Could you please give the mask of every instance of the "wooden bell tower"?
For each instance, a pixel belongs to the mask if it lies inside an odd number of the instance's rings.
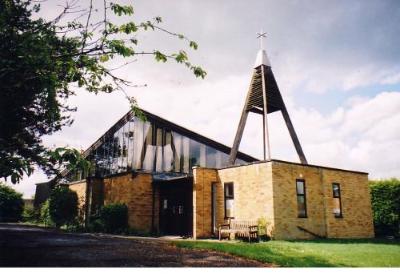
[[[263,48],[262,40],[267,34],[262,32],[257,34],[261,44],[261,48],[258,53],[245,103],[229,158],[229,164],[233,165],[235,162],[237,154],[249,112],[260,114],[263,118],[263,138],[264,160],[270,160],[271,158],[267,114],[277,111],[281,111],[296,150],[302,164],[308,164],[286,108],[279,89],[271,69],[271,65],[266,52]]]

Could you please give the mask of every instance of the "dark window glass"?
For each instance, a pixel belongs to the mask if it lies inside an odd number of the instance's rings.
[[[306,192],[305,181],[301,179],[297,179],[296,182],[297,203],[298,215],[298,217],[305,218],[307,217],[306,196]]]
[[[233,183],[225,183],[224,186],[224,196],[225,214],[225,218],[234,218],[234,187]]]
[[[340,184],[338,183],[334,183],[332,184],[333,200],[333,213],[336,218],[341,218],[342,216],[341,196],[340,188]]]

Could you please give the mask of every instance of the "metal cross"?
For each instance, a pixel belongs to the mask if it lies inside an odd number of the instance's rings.
[[[257,33],[257,39],[260,39],[260,48],[262,51],[263,47],[263,39],[267,37],[266,36],[267,33],[262,31],[262,29],[260,33]]]

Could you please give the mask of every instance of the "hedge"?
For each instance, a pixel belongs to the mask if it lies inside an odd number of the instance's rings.
[[[60,186],[52,190],[49,199],[49,214],[51,219],[57,227],[64,225],[70,225],[75,222],[78,214],[78,198],[77,193],[66,187]]]
[[[371,181],[369,185],[370,187],[372,207],[373,211],[373,216],[376,236],[381,236],[388,235],[400,237],[400,180],[394,178],[392,179],[383,180],[375,181]]]
[[[100,210],[100,220],[103,226],[105,232],[112,233],[120,233],[125,231],[128,227],[128,208],[125,204],[116,203],[112,204],[106,205]]]
[[[12,188],[0,182],[0,222],[16,222],[21,220],[24,207],[24,203],[23,201],[22,194],[17,192]]]

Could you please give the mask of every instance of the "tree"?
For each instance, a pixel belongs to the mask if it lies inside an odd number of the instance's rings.
[[[49,199],[48,210],[51,220],[57,227],[61,227],[63,225],[70,225],[75,221],[78,214],[78,198],[77,193],[73,191],[66,187],[59,186],[53,189],[50,195]]]
[[[22,194],[17,192],[10,187],[0,182],[0,222],[16,222],[21,220],[24,207],[24,203],[22,198]]]
[[[153,55],[156,61],[165,62],[172,59],[192,70],[195,76],[204,78],[206,73],[201,67],[191,64],[185,51],[166,54],[159,50],[143,51],[136,51],[138,43],[137,33],[144,31],[159,31],[186,41],[189,47],[196,50],[198,45],[183,35],[169,31],[159,26],[163,21],[159,16],[149,21],[139,22],[132,21],[133,7],[129,5],[123,5],[105,0],[98,6],[100,1],[83,1],[88,7],[78,7],[79,0],[68,0],[63,11],[57,17],[50,21],[40,18],[34,20],[33,15],[40,11],[40,4],[32,5],[30,0],[0,0],[0,88],[1,94],[0,109],[0,178],[9,178],[16,184],[24,174],[31,174],[36,164],[49,174],[57,174],[66,159],[78,155],[77,151],[64,148],[55,153],[42,145],[41,137],[49,135],[72,123],[71,114],[75,109],[68,106],[67,99],[75,94],[77,86],[93,93],[103,92],[109,93],[120,89],[130,102],[137,115],[141,116],[135,98],[127,96],[124,88],[133,84],[115,75],[115,69],[133,63],[138,56]],[[109,68],[108,62],[118,57],[126,58],[126,62],[115,68]],[[124,17],[124,23],[118,25],[109,18]],[[57,155],[62,157],[52,158]]]

